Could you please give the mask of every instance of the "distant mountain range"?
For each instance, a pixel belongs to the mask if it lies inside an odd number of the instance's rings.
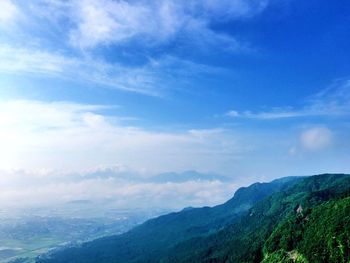
[[[124,172],[116,171],[112,169],[102,169],[87,174],[83,177],[86,179],[102,178],[103,179],[112,178],[130,181],[144,182],[159,183],[169,183],[167,182],[180,183],[190,181],[220,181],[225,182],[232,181],[232,178],[220,175],[208,173],[202,173],[195,171],[185,171],[180,173],[172,172],[163,173],[152,176],[146,177],[142,177],[134,173],[128,172]]]
[[[43,255],[37,259],[37,263],[72,263],[161,262],[308,262],[350,262],[350,175],[340,174],[324,174],[310,177],[291,177],[279,179],[268,183],[256,183],[248,187],[239,189],[232,199],[221,205],[213,207],[191,208],[152,219],[122,235],[107,237],[86,243],[78,247],[73,247]]]
[[[165,183],[170,182],[179,183],[189,181],[220,181],[225,182],[232,181],[232,178],[227,177],[225,176],[213,174],[208,174],[200,173],[196,171],[186,171],[182,173],[168,172],[170,173],[163,173],[150,178],[147,180],[157,183]]]

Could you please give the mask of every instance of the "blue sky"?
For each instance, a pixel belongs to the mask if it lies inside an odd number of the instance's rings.
[[[26,171],[32,175],[83,172],[104,167],[123,167],[143,177],[163,172],[194,170],[231,176],[238,186],[258,180],[269,180],[280,176],[310,174],[326,172],[349,172],[350,168],[350,16],[350,5],[347,1],[255,0],[202,0],[159,0],[155,1],[141,0],[120,1],[114,0],[41,0],[37,1],[3,0],[0,4],[0,100],[1,154],[0,169],[4,171]],[[208,194],[222,187],[215,184],[215,190],[208,187]],[[199,198],[204,204],[209,199]]]

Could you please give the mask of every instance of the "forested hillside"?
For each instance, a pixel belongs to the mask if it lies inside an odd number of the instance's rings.
[[[346,197],[324,203],[315,207],[314,209],[298,210],[298,212],[288,218],[277,227],[264,245],[264,263],[271,262],[327,262],[331,263],[344,262],[349,262],[350,256],[349,244],[350,230],[350,197]]]
[[[153,219],[123,235],[101,239],[85,244],[78,248],[71,248],[40,258],[36,262],[82,262],[86,263],[121,262],[286,262],[349,262],[350,200],[350,175],[339,175],[325,174],[317,176],[281,179],[267,184],[255,184],[247,188],[243,188],[237,191],[233,198],[223,205],[211,208],[191,209]]]

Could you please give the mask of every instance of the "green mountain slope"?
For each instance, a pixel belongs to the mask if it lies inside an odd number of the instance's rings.
[[[193,237],[208,235],[217,231],[223,227],[233,222],[243,214],[257,202],[265,198],[275,192],[282,191],[294,183],[302,179],[301,177],[289,177],[266,183],[255,183],[249,187],[241,188],[235,193],[234,197],[224,204],[211,208],[207,207],[191,209],[187,209],[177,213],[173,213],[150,220],[145,223],[122,235],[99,239],[84,245],[78,248],[70,248],[55,254],[50,259],[43,257],[37,260],[37,262],[81,262],[87,263],[92,262],[151,262],[159,260],[167,254],[169,249],[178,243],[189,239]]]
[[[329,201],[323,204],[317,206],[313,209],[301,210],[300,208],[297,213],[283,222],[276,228],[268,239],[264,246],[264,263],[271,262],[324,262],[333,263],[350,262],[350,197],[345,197],[337,200]]]
[[[309,213],[321,205],[328,201],[350,196],[350,175],[320,175],[307,178],[301,181],[285,191],[278,192],[258,203],[236,222],[209,236],[197,238],[177,244],[163,261],[166,262],[262,262],[265,257],[265,262],[270,262],[266,251],[280,253],[279,249],[264,249],[264,245],[269,242],[271,235],[279,225],[296,216],[301,210]],[[294,233],[290,238],[289,242],[297,242],[298,238],[298,228],[294,225],[285,233]],[[315,221],[312,225],[316,230],[323,225],[318,225],[319,221]],[[267,248],[271,248],[271,244],[275,244],[279,238],[275,238]],[[286,252],[294,252],[289,249],[285,249]],[[309,262],[328,262],[327,261],[311,261]],[[320,244],[320,250],[324,248]],[[349,226],[345,225],[342,227],[346,228]],[[320,258],[317,254],[315,257]],[[282,227],[279,229],[286,229]]]
[[[325,174],[316,176],[300,178],[289,178],[275,181],[268,184],[255,184],[249,187],[238,190],[233,198],[224,204],[213,208],[191,209],[167,215],[147,222],[124,235],[97,240],[86,244],[79,248],[72,248],[53,254],[51,258],[38,259],[38,262],[82,262],[87,263],[124,262],[265,262],[349,262],[349,238],[349,215],[350,175],[340,175]]]

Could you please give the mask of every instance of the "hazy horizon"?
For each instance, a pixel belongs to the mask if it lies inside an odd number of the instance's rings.
[[[111,207],[123,209],[150,208],[180,209],[187,206],[200,206],[220,204],[230,198],[237,188],[259,181],[268,181],[287,176],[350,172],[350,71],[349,4],[345,1],[256,0],[190,1],[161,0],[157,1],[81,0],[40,0],[36,1],[2,0],[0,4],[0,205],[4,207],[37,207],[63,204],[76,200],[88,200]],[[170,180],[152,180],[151,178],[164,173],[176,173],[179,178],[185,171],[194,171],[211,177]]]

